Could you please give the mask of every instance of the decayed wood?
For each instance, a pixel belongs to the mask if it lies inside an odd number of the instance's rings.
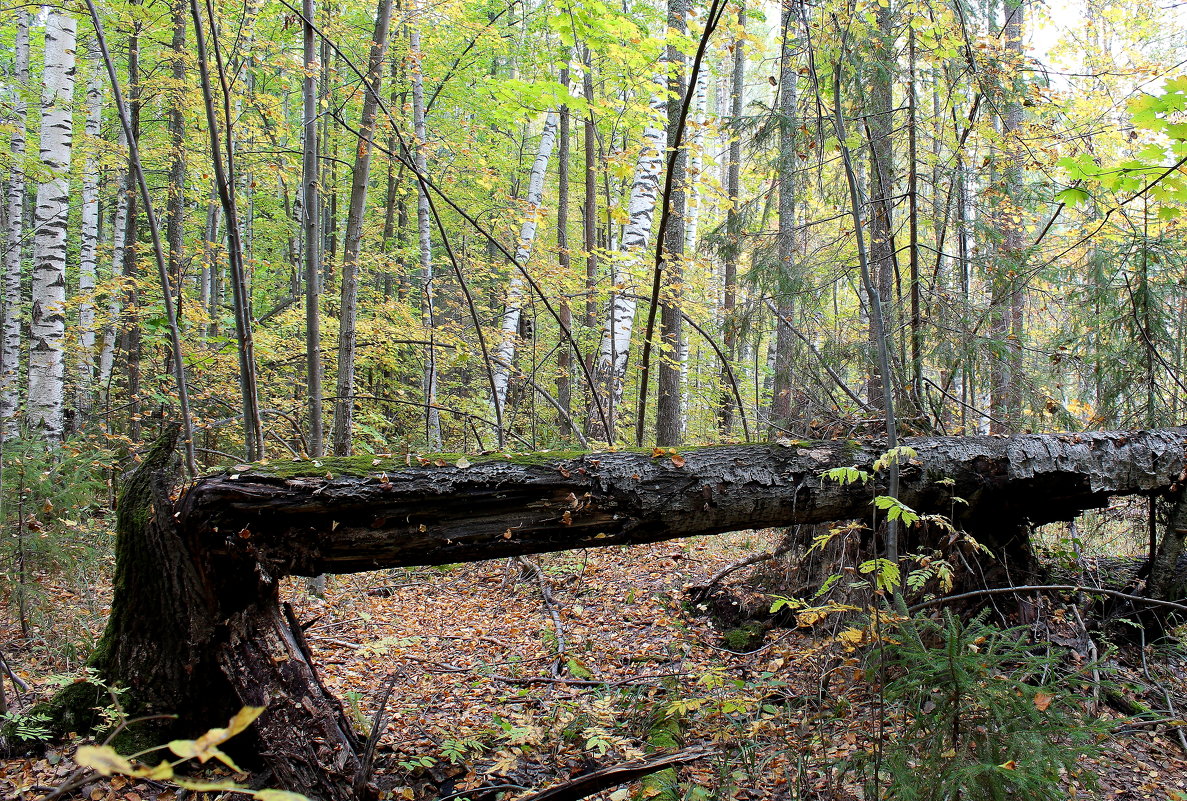
[[[250,467],[201,479],[184,494],[177,517],[189,535],[213,552],[261,562],[276,574],[346,573],[389,567],[449,563],[596,546],[646,542],[736,530],[869,517],[879,483],[843,485],[820,475],[831,467],[854,466],[868,469],[881,454],[879,445],[839,440],[778,445],[722,446],[678,451],[483,457],[420,460],[416,457],[317,461]],[[1038,435],[917,438],[906,442],[918,455],[903,467],[901,501],[921,512],[949,515],[985,543],[1000,544],[1017,533],[1020,520],[1038,524],[1073,518],[1085,509],[1105,506],[1110,496],[1164,492],[1184,468],[1185,428],[1150,431]]]

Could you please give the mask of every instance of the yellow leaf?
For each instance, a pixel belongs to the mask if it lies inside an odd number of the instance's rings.
[[[208,782],[188,780],[180,777],[176,777],[172,781],[182,788],[196,792],[210,792],[227,791],[244,789],[232,781]]]
[[[154,780],[168,780],[172,779],[174,774],[172,765],[166,761],[162,761],[155,767],[147,767],[137,768],[131,775],[138,778],[146,778]]]
[[[177,756],[183,758],[195,758],[203,763],[215,757],[235,770],[239,770],[227,756],[218,750],[217,746],[244,730],[261,715],[265,707],[244,707],[232,718],[226,728],[213,728],[195,740],[173,740],[167,746]]]
[[[1017,765],[1016,760],[1010,760],[998,766],[999,767],[1006,770],[1015,770]]]
[[[80,746],[75,753],[74,760],[78,765],[90,768],[105,776],[111,776],[116,773],[129,773],[133,771],[131,763],[109,746]]]
[[[955,757],[956,753],[955,749],[949,749],[942,753],[940,757],[947,759],[951,759]]]
[[[302,794],[290,791],[277,789],[263,789],[252,792],[252,796],[260,801],[309,801],[308,797]]]
[[[1033,701],[1034,705],[1039,711],[1044,712],[1048,709],[1051,703],[1055,699],[1052,695],[1039,691],[1035,696]]]

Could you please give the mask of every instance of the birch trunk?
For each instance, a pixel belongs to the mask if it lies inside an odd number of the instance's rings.
[[[67,239],[69,199],[69,175],[72,147],[73,125],[71,102],[74,88],[76,23],[73,17],[51,8],[47,14],[45,28],[45,62],[40,144],[40,159],[48,179],[39,184],[36,202],[29,369],[28,404],[28,421],[49,443],[60,443],[64,436],[64,357]]]
[[[423,181],[418,181],[417,226],[423,297],[423,314],[429,337],[429,344],[426,348],[426,366],[423,381],[426,439],[430,448],[439,448],[442,440],[439,410],[436,405],[438,380],[435,347],[435,309],[430,221],[431,212],[427,187]],[[423,79],[419,30],[413,27],[410,32],[410,55],[413,102],[413,119],[416,150],[414,160],[415,172],[420,176],[426,175],[427,164],[425,152],[427,140]],[[411,11],[417,11],[414,4]]]
[[[601,341],[594,374],[594,384],[611,430],[604,430],[598,417],[592,414],[588,426],[589,438],[613,442],[615,421],[621,400],[635,314],[637,289],[634,268],[639,264],[648,244],[659,190],[659,176],[663,166],[662,155],[665,144],[665,133],[658,121],[663,118],[665,107],[664,98],[657,93],[651,100],[651,114],[643,135],[644,143],[636,166],[628,201],[628,220],[622,234],[622,252],[620,258],[611,262],[611,283],[613,288],[608,317]]]
[[[88,45],[87,57],[89,70],[86,94],[86,106],[87,112],[85,128],[87,146],[82,179],[81,204],[81,233],[78,286],[79,296],[79,351],[77,399],[79,411],[85,415],[91,407],[94,375],[94,349],[96,340],[94,296],[96,290],[100,207],[99,202],[99,169],[95,153],[100,145],[102,114],[104,95],[103,68],[97,43],[93,38]]]
[[[558,261],[562,282],[567,281],[571,268],[571,258],[568,235],[569,217],[569,202],[571,115],[567,105],[560,108],[559,132],[557,219],[557,239]],[[561,329],[557,355],[557,401],[562,408],[557,425],[564,431],[571,406],[571,382],[570,377],[573,352],[569,342],[572,330],[572,310],[569,295],[562,289],[559,300],[559,313]],[[560,71],[560,82],[568,90],[570,81],[569,68],[567,63]],[[575,51],[570,56],[571,60],[576,55]]]
[[[351,455],[352,445],[357,310],[358,304],[358,258],[371,164],[373,132],[378,104],[383,60],[387,45],[392,0],[378,0],[375,29],[370,51],[360,126],[360,136],[352,176],[352,183],[344,241],[341,292],[340,327],[338,350],[338,369],[334,418],[333,448],[336,455]]]
[[[512,267],[501,326],[500,338],[494,349],[495,363],[493,367],[493,402],[496,420],[504,420],[507,393],[520,327],[520,320],[525,293],[524,278],[519,268]],[[558,115],[551,111],[547,116],[537,153],[530,173],[526,198],[526,216],[521,226],[515,256],[516,263],[525,269],[530,258],[540,216],[545,179],[550,158],[557,138]]]
[[[699,222],[702,203],[699,178],[703,168],[703,157],[705,137],[705,120],[707,105],[707,76],[701,73],[697,82],[692,107],[693,118],[691,122],[692,134],[689,148],[687,174],[688,175],[684,245],[686,253],[695,254],[699,235]]]
[[[115,350],[117,342],[117,326],[121,309],[119,280],[122,275],[126,248],[130,198],[133,191],[128,172],[121,172],[116,180],[115,209],[112,220],[112,241],[110,277],[110,288],[107,294],[108,299],[105,322],[103,328],[103,338],[99,356],[98,382],[104,395],[108,394],[114,363]],[[117,140],[121,150],[127,147],[127,139],[121,128]]]
[[[26,184],[24,159],[26,151],[27,104],[24,93],[29,83],[29,42],[30,20],[27,9],[15,9],[16,19],[15,61],[13,75],[15,86],[12,108],[12,132],[10,136],[10,151],[14,166],[6,197],[6,228],[4,258],[4,299],[2,340],[0,344],[0,428],[5,438],[16,435],[18,429],[19,381],[23,303],[21,292],[21,277]]]

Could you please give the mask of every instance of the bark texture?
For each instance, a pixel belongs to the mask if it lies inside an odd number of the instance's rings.
[[[327,460],[317,467],[287,462],[204,478],[185,494],[179,510],[192,535],[212,550],[257,559],[273,574],[345,573],[401,566],[448,563],[615,544],[638,543],[737,530],[870,517],[880,486],[842,485],[821,477],[823,470],[846,466],[870,467],[882,452],[881,445],[839,440],[790,445],[714,446],[653,458],[650,451],[489,459],[460,469],[444,459],[420,465],[416,458]],[[1085,509],[1106,506],[1109,496],[1163,492],[1183,469],[1186,428],[1141,432],[1097,432],[1084,434],[916,438],[905,440],[919,455],[902,469],[900,500],[920,512],[948,514],[990,547],[1015,534],[1020,520],[1037,524],[1070,519]]]
[[[73,140],[72,95],[74,90],[76,21],[67,14],[52,9],[45,19],[45,62],[40,141],[40,158],[47,177],[38,187],[35,211],[35,229],[27,409],[29,424],[49,442],[60,442],[64,436],[64,356],[69,178]]]
[[[29,82],[29,48],[30,18],[27,9],[15,9],[17,31],[14,44],[14,62],[12,75],[17,87],[12,99],[12,117],[9,144],[11,157],[15,166],[8,182],[5,199],[4,286],[3,326],[0,338],[0,423],[5,437],[17,434],[17,423],[22,322],[24,306],[21,290],[22,253],[24,240],[25,200],[26,185],[24,160],[27,144],[27,102],[23,93]]]

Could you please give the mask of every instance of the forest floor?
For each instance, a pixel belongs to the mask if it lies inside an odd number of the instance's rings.
[[[330,578],[325,599],[309,597],[301,579],[286,590],[321,667],[324,680],[362,730],[367,730],[390,684],[374,777],[386,798],[415,800],[478,795],[477,787],[502,785],[510,799],[598,767],[677,747],[703,743],[713,749],[708,757],[621,790],[608,790],[600,798],[862,799],[862,772],[846,760],[869,747],[880,726],[878,695],[862,670],[862,646],[847,624],[772,631],[756,651],[732,653],[708,619],[687,613],[681,592],[752,551],[769,547],[773,535],[740,533],[722,537],[536,556],[553,603],[543,601],[540,576],[511,560]],[[1063,776],[1068,799],[1187,799],[1187,760],[1175,737],[1147,727],[1112,735],[1097,757],[1081,760],[1081,774]],[[66,583],[60,576],[41,587],[52,608],[24,640],[15,619],[0,620],[2,652],[36,693],[52,690],[49,676],[77,669],[77,647],[62,647],[78,632],[103,620],[105,585]],[[0,798],[42,798],[72,775],[71,744],[38,756],[0,761]],[[112,778],[91,780],[71,796],[95,801],[171,801],[179,797],[169,785]],[[1115,712],[1106,711],[1118,728],[1126,721]],[[1187,690],[1179,662],[1180,693]],[[1092,775],[1100,787],[1087,790]]]

